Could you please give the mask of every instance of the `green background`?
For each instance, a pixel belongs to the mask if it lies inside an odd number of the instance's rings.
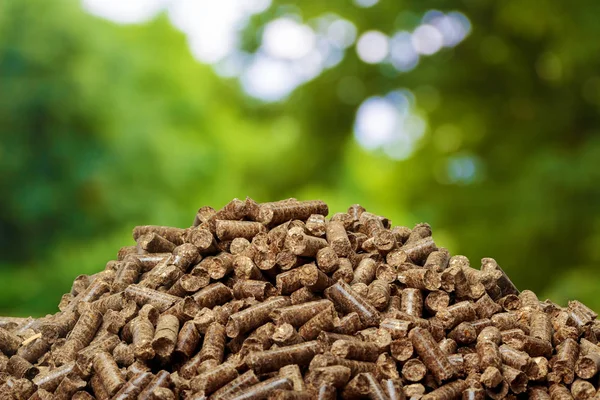
[[[373,28],[391,35],[397,30],[414,30],[426,10],[460,11],[470,19],[471,32],[459,45],[422,58],[415,69],[401,73],[384,63],[372,65],[361,62],[353,46],[346,50],[343,60],[277,102],[264,102],[246,95],[237,79],[220,77],[211,66],[194,60],[184,34],[172,26],[165,11],[143,24],[121,25],[87,14],[76,0],[3,0],[0,11],[0,315],[40,315],[57,311],[58,300],[78,274],[100,271],[121,246],[133,244],[131,228],[139,224],[191,225],[196,209],[205,204],[218,208],[234,197],[270,201],[288,197],[325,199],[335,213],[356,202],[405,226],[424,221],[431,223],[436,241],[456,254],[467,255],[475,267],[483,256],[495,257],[520,289],[528,288],[561,304],[575,297],[600,311],[600,129],[600,3],[596,1],[562,2],[538,0],[508,0],[497,2],[458,0],[442,2],[382,0],[371,8],[360,8],[347,1],[302,1],[293,6],[277,0],[263,13],[253,17],[241,34],[244,49],[252,53],[260,44],[260,34],[267,21],[292,12],[306,22],[332,11],[355,23],[359,34]],[[407,159],[395,160],[380,148],[368,150],[359,145],[352,129],[361,101],[400,89],[409,90],[414,96],[414,110],[426,123],[426,130]],[[466,176],[459,173],[465,161],[476,169]]]

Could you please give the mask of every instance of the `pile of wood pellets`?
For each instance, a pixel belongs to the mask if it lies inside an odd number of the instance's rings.
[[[531,290],[519,292],[494,259],[484,258],[476,270],[467,258],[435,245],[429,224],[392,227],[389,220],[355,205],[326,219],[329,207],[322,201],[287,200],[259,204],[249,198],[235,199],[217,211],[210,207],[199,208],[192,227],[138,226],[132,233],[137,245],[123,247],[100,273],[78,276],[60,302],[58,313],[41,318],[0,317],[0,399],[203,399],[220,400],[291,399],[449,400],[454,399],[578,399],[599,398],[600,328],[596,313],[576,300],[563,307],[546,300],[541,302]]]

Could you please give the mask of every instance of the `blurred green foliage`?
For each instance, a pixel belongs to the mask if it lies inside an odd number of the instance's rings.
[[[335,212],[359,202],[373,212],[388,216],[397,224],[431,223],[438,243],[469,257],[475,266],[484,255],[496,258],[520,288],[530,288],[561,303],[573,296],[600,310],[600,299],[595,295],[600,282],[600,167],[600,42],[591,39],[600,35],[599,2],[566,3],[532,0],[489,2],[458,0],[445,3],[446,10],[459,9],[468,16],[474,29],[464,43],[423,60],[415,70],[402,74],[377,65],[366,65],[350,50],[341,63],[295,91],[284,102],[265,104],[244,95],[235,80],[221,78],[192,57],[184,36],[162,15],[143,25],[121,26],[87,15],[75,1],[4,0],[0,10],[0,314],[19,315],[52,313],[77,274],[96,272],[115,255],[120,246],[131,244],[130,231],[135,224],[190,225],[197,207],[208,204],[217,208],[232,198],[250,196],[261,202],[288,197],[324,199]],[[399,87],[412,90],[429,126],[416,151],[407,160],[394,161],[380,151],[366,151],[357,144],[351,131],[358,104],[363,98],[384,94]],[[411,15],[420,15],[438,3],[381,1],[376,7],[360,9],[339,1],[301,3],[296,9],[306,18],[333,11],[354,22],[359,30],[413,29]],[[446,175],[453,162],[467,156],[478,161],[477,178],[469,182],[449,182]],[[254,17],[245,32],[245,47],[256,48],[257,33],[285,2],[276,1],[264,14]],[[339,100],[339,87],[349,76],[360,84],[361,99],[357,102]]]

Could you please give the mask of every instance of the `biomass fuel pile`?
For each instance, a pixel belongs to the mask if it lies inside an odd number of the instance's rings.
[[[101,273],[78,276],[59,304],[60,312],[39,319],[0,317],[0,399],[339,399],[480,399],[489,398],[578,399],[597,398],[600,325],[593,310],[574,300],[565,309],[547,300],[541,302],[532,291],[519,292],[492,258],[483,258],[480,269],[472,268],[467,258],[436,247],[428,224],[392,227],[389,220],[356,205],[327,219],[328,207],[323,201],[299,201],[295,199],[259,204],[248,198],[244,201],[235,199],[218,211],[206,206],[198,211],[192,227],[183,229],[158,226],[138,226],[132,233],[137,245],[120,248],[116,261],[109,261]]]

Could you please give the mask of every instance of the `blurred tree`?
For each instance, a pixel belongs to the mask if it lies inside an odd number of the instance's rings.
[[[562,300],[586,283],[581,299],[600,309],[593,287],[600,278],[594,263],[600,263],[600,215],[595,206],[600,200],[598,160],[600,156],[599,117],[600,95],[599,42],[591,40],[600,30],[595,20],[600,4],[589,1],[566,5],[547,1],[515,0],[493,3],[465,0],[446,3],[444,12],[457,8],[468,16],[473,28],[470,36],[458,46],[422,59],[417,69],[402,74],[386,64],[365,65],[350,48],[341,63],[296,90],[283,102],[268,104],[245,97],[235,80],[217,77],[212,69],[193,60],[184,36],[175,30],[164,15],[144,25],[118,26],[84,14],[77,1],[5,0],[0,5],[0,205],[0,313],[39,313],[52,311],[77,274],[95,272],[128,241],[132,225],[149,223],[187,226],[196,207],[207,203],[217,207],[233,197],[251,196],[260,201],[292,196],[324,198],[336,212],[358,201],[374,212],[390,216],[397,225],[429,221],[440,244],[470,257],[474,266],[482,256],[494,256],[520,286],[545,291]],[[363,99],[406,87],[415,95],[414,108],[428,126],[411,157],[401,161],[394,160],[381,150],[366,151],[352,138],[353,120]],[[414,30],[424,12],[440,5],[436,2],[398,2],[383,0],[369,9],[349,7],[347,1],[307,1],[296,7],[278,0],[264,13],[254,17],[244,34],[244,48],[251,52],[260,47],[260,33],[269,21],[287,13],[301,13],[305,20],[333,12],[352,21],[360,32],[376,29],[391,35],[398,30]],[[343,97],[351,88],[355,98]]]

